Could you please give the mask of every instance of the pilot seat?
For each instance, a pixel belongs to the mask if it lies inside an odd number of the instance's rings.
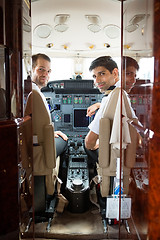
[[[56,199],[55,195],[56,189],[55,190],[58,173],[60,160],[58,156],[56,159],[56,151],[54,139],[54,127],[52,123],[48,106],[46,100],[44,96],[41,92],[36,90],[32,90],[28,97],[25,111],[25,115],[31,114],[32,118],[33,145],[33,165],[34,187],[34,201],[33,208],[34,208],[35,220],[39,221],[43,220],[47,218],[51,222],[53,215],[55,207]],[[31,212],[34,210],[32,209]]]

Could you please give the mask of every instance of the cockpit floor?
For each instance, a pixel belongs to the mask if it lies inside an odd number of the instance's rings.
[[[76,214],[78,213],[70,213],[70,212],[66,210],[62,213],[55,213],[54,217],[51,224],[50,230],[49,232],[46,230],[47,226],[47,222],[40,223],[36,223],[34,226],[35,238],[36,240],[41,239],[57,239],[55,240],[63,239],[67,240],[71,239],[78,240],[84,239],[86,240],[90,239],[95,240],[101,239],[99,240],[110,239],[119,239],[119,225],[118,224],[114,225],[108,225],[108,228],[106,234],[104,231],[104,225],[103,225],[101,216],[98,210],[98,209],[93,208],[88,211],[84,213]],[[120,227],[120,234],[121,238],[120,239],[133,239],[129,233],[127,232],[124,224],[123,223]],[[29,231],[23,234],[23,239],[29,239],[34,236],[33,235],[33,226],[32,224],[29,230]]]

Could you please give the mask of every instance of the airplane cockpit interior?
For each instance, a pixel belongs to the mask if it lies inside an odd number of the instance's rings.
[[[160,180],[160,116],[159,111],[160,91],[160,69],[159,65],[160,47],[160,34],[159,30],[160,22],[160,0],[14,0],[10,1],[0,0],[0,150],[0,214],[1,218],[0,231],[0,240],[62,240],[100,240],[111,239],[146,240],[160,240],[160,196],[159,192]],[[107,68],[106,61],[97,66],[94,61],[102,57],[115,64],[113,69]],[[40,53],[40,58],[34,59]]]

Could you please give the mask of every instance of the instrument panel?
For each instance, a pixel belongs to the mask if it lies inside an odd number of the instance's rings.
[[[93,88],[93,80],[85,80],[85,82],[82,80],[64,80],[62,81],[54,81],[53,84],[49,83],[49,88],[42,91],[46,98],[51,113],[52,121],[54,122],[54,126],[56,131],[60,130],[70,136],[82,135],[88,133],[88,126],[93,119],[94,117],[93,115],[91,118],[86,116],[87,108],[91,105],[97,102],[101,102],[102,96],[98,89]],[[69,82],[68,87],[64,88],[65,82]]]

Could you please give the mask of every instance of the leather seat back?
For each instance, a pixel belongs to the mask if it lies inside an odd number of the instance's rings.
[[[33,175],[36,176],[46,176],[46,184],[47,192],[48,194],[52,194],[54,193],[55,181],[58,174],[59,166],[58,158],[56,161],[56,151],[54,137],[54,126],[51,120],[51,118],[48,106],[46,100],[44,96],[41,92],[38,91],[33,89],[31,93],[29,94],[27,102],[25,111],[25,115],[30,114],[32,115],[32,121],[33,143]]]
[[[127,194],[129,189],[129,181],[130,169],[134,166],[135,162],[137,142],[137,130],[133,126],[128,123],[128,119],[131,119],[137,122],[137,119],[132,118],[132,112],[130,103],[126,93],[122,89],[122,99],[121,96],[121,88],[115,88],[109,95],[105,106],[103,110],[103,115],[100,120],[99,143],[99,155],[98,174],[102,177],[101,188],[101,193],[102,197],[106,197],[109,195],[110,185],[110,176],[116,176],[117,157],[118,158],[122,157],[121,161],[122,165],[123,173],[123,183],[124,193]],[[122,108],[122,135],[120,131],[121,125],[121,106]],[[120,151],[120,147],[122,147],[122,151]],[[119,154],[122,153],[122,156]]]

